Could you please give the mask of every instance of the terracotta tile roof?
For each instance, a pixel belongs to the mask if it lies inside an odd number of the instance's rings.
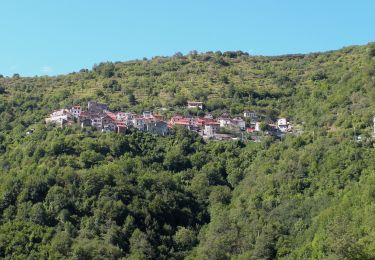
[[[112,120],[116,121],[117,119],[116,115],[112,112],[106,112],[105,114],[111,118]]]
[[[176,125],[191,125],[190,122],[183,121],[179,121],[174,123]]]

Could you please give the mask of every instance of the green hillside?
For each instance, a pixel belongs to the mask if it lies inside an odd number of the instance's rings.
[[[147,60],[98,64],[91,69],[56,77],[0,77],[0,258],[11,259],[297,259],[375,259],[375,154],[372,119],[375,114],[375,43],[364,46],[354,46],[331,52],[271,57],[252,56],[242,52],[191,53],[185,56],[159,57]],[[125,135],[83,130],[76,126],[60,129],[45,124],[44,119],[52,110],[78,104],[85,106],[88,100],[97,100],[108,104],[112,111],[132,111],[153,110],[165,115],[212,113],[217,116],[225,112],[235,115],[247,110],[257,110],[264,122],[283,116],[305,130],[300,136],[288,135],[283,141],[266,136],[260,143],[235,141],[205,142],[195,133],[177,128],[174,135],[164,137],[133,131]],[[185,110],[186,100],[201,100],[205,106],[203,111]],[[29,129],[35,129],[31,135],[25,134]]]

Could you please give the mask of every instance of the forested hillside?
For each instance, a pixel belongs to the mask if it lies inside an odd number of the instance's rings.
[[[0,77],[0,258],[11,259],[247,259],[375,259],[375,140],[372,136],[372,118],[375,114],[375,44],[367,44],[324,53],[270,57],[254,56],[241,52],[176,54],[172,57],[157,57],[147,60],[98,64],[91,69],[56,77]],[[162,137],[136,131],[120,134],[83,130],[77,126],[58,128],[45,124],[43,119],[54,109],[79,104],[83,106],[92,99],[107,103],[111,110],[135,111],[154,110],[167,116],[178,114],[230,113],[234,115],[246,110],[257,110],[265,121],[282,116],[303,127],[303,134],[289,135],[282,140],[266,137],[260,143],[235,141],[205,142],[195,133],[176,127],[174,135]],[[203,111],[185,110],[186,100],[201,100],[206,105]],[[25,133],[34,128],[32,135]]]

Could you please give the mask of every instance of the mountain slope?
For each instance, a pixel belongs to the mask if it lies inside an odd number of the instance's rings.
[[[0,78],[0,256],[7,259],[33,257],[46,258],[98,259],[102,258],[167,259],[372,259],[375,254],[373,213],[374,209],[374,141],[371,137],[372,117],[375,113],[375,46],[371,44],[324,53],[273,57],[254,57],[241,52],[190,54],[186,56],[158,57],[151,60],[100,64],[92,69],[58,77]],[[239,114],[246,109],[259,111],[263,121],[272,120],[281,115],[304,127],[304,132],[298,136],[288,136],[281,141],[266,136],[261,143],[219,142],[204,143],[198,135],[179,128],[173,136],[163,137],[132,131],[126,135],[106,134],[82,130],[77,127],[58,129],[44,125],[43,118],[54,109],[75,104],[83,104],[92,99],[106,102],[112,110],[156,110],[166,115],[191,113],[201,115],[203,111],[186,111],[183,104],[190,99],[202,100],[206,106],[203,112]],[[35,129],[31,135],[24,134],[31,128]]]

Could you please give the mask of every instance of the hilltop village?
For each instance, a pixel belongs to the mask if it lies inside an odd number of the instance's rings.
[[[266,123],[260,122],[257,112],[253,111],[244,111],[242,116],[234,116],[224,113],[219,117],[215,118],[210,114],[200,117],[184,116],[176,115],[168,119],[161,115],[149,111],[145,111],[141,114],[129,112],[111,112],[106,104],[101,103],[94,101],[88,101],[87,110],[83,110],[80,106],[74,106],[70,108],[55,110],[45,119],[46,123],[51,123],[61,127],[75,124],[79,124],[81,128],[92,127],[103,132],[107,132],[126,133],[127,129],[133,128],[142,131],[164,136],[171,133],[171,129],[175,126],[181,126],[191,131],[195,131],[205,139],[224,140],[242,140],[246,139],[256,141],[260,140],[260,133],[268,135],[274,135],[280,137],[286,134],[294,131],[293,126],[288,122],[286,118],[279,118],[276,122]],[[203,102],[189,101],[186,107],[189,109],[203,109]]]

